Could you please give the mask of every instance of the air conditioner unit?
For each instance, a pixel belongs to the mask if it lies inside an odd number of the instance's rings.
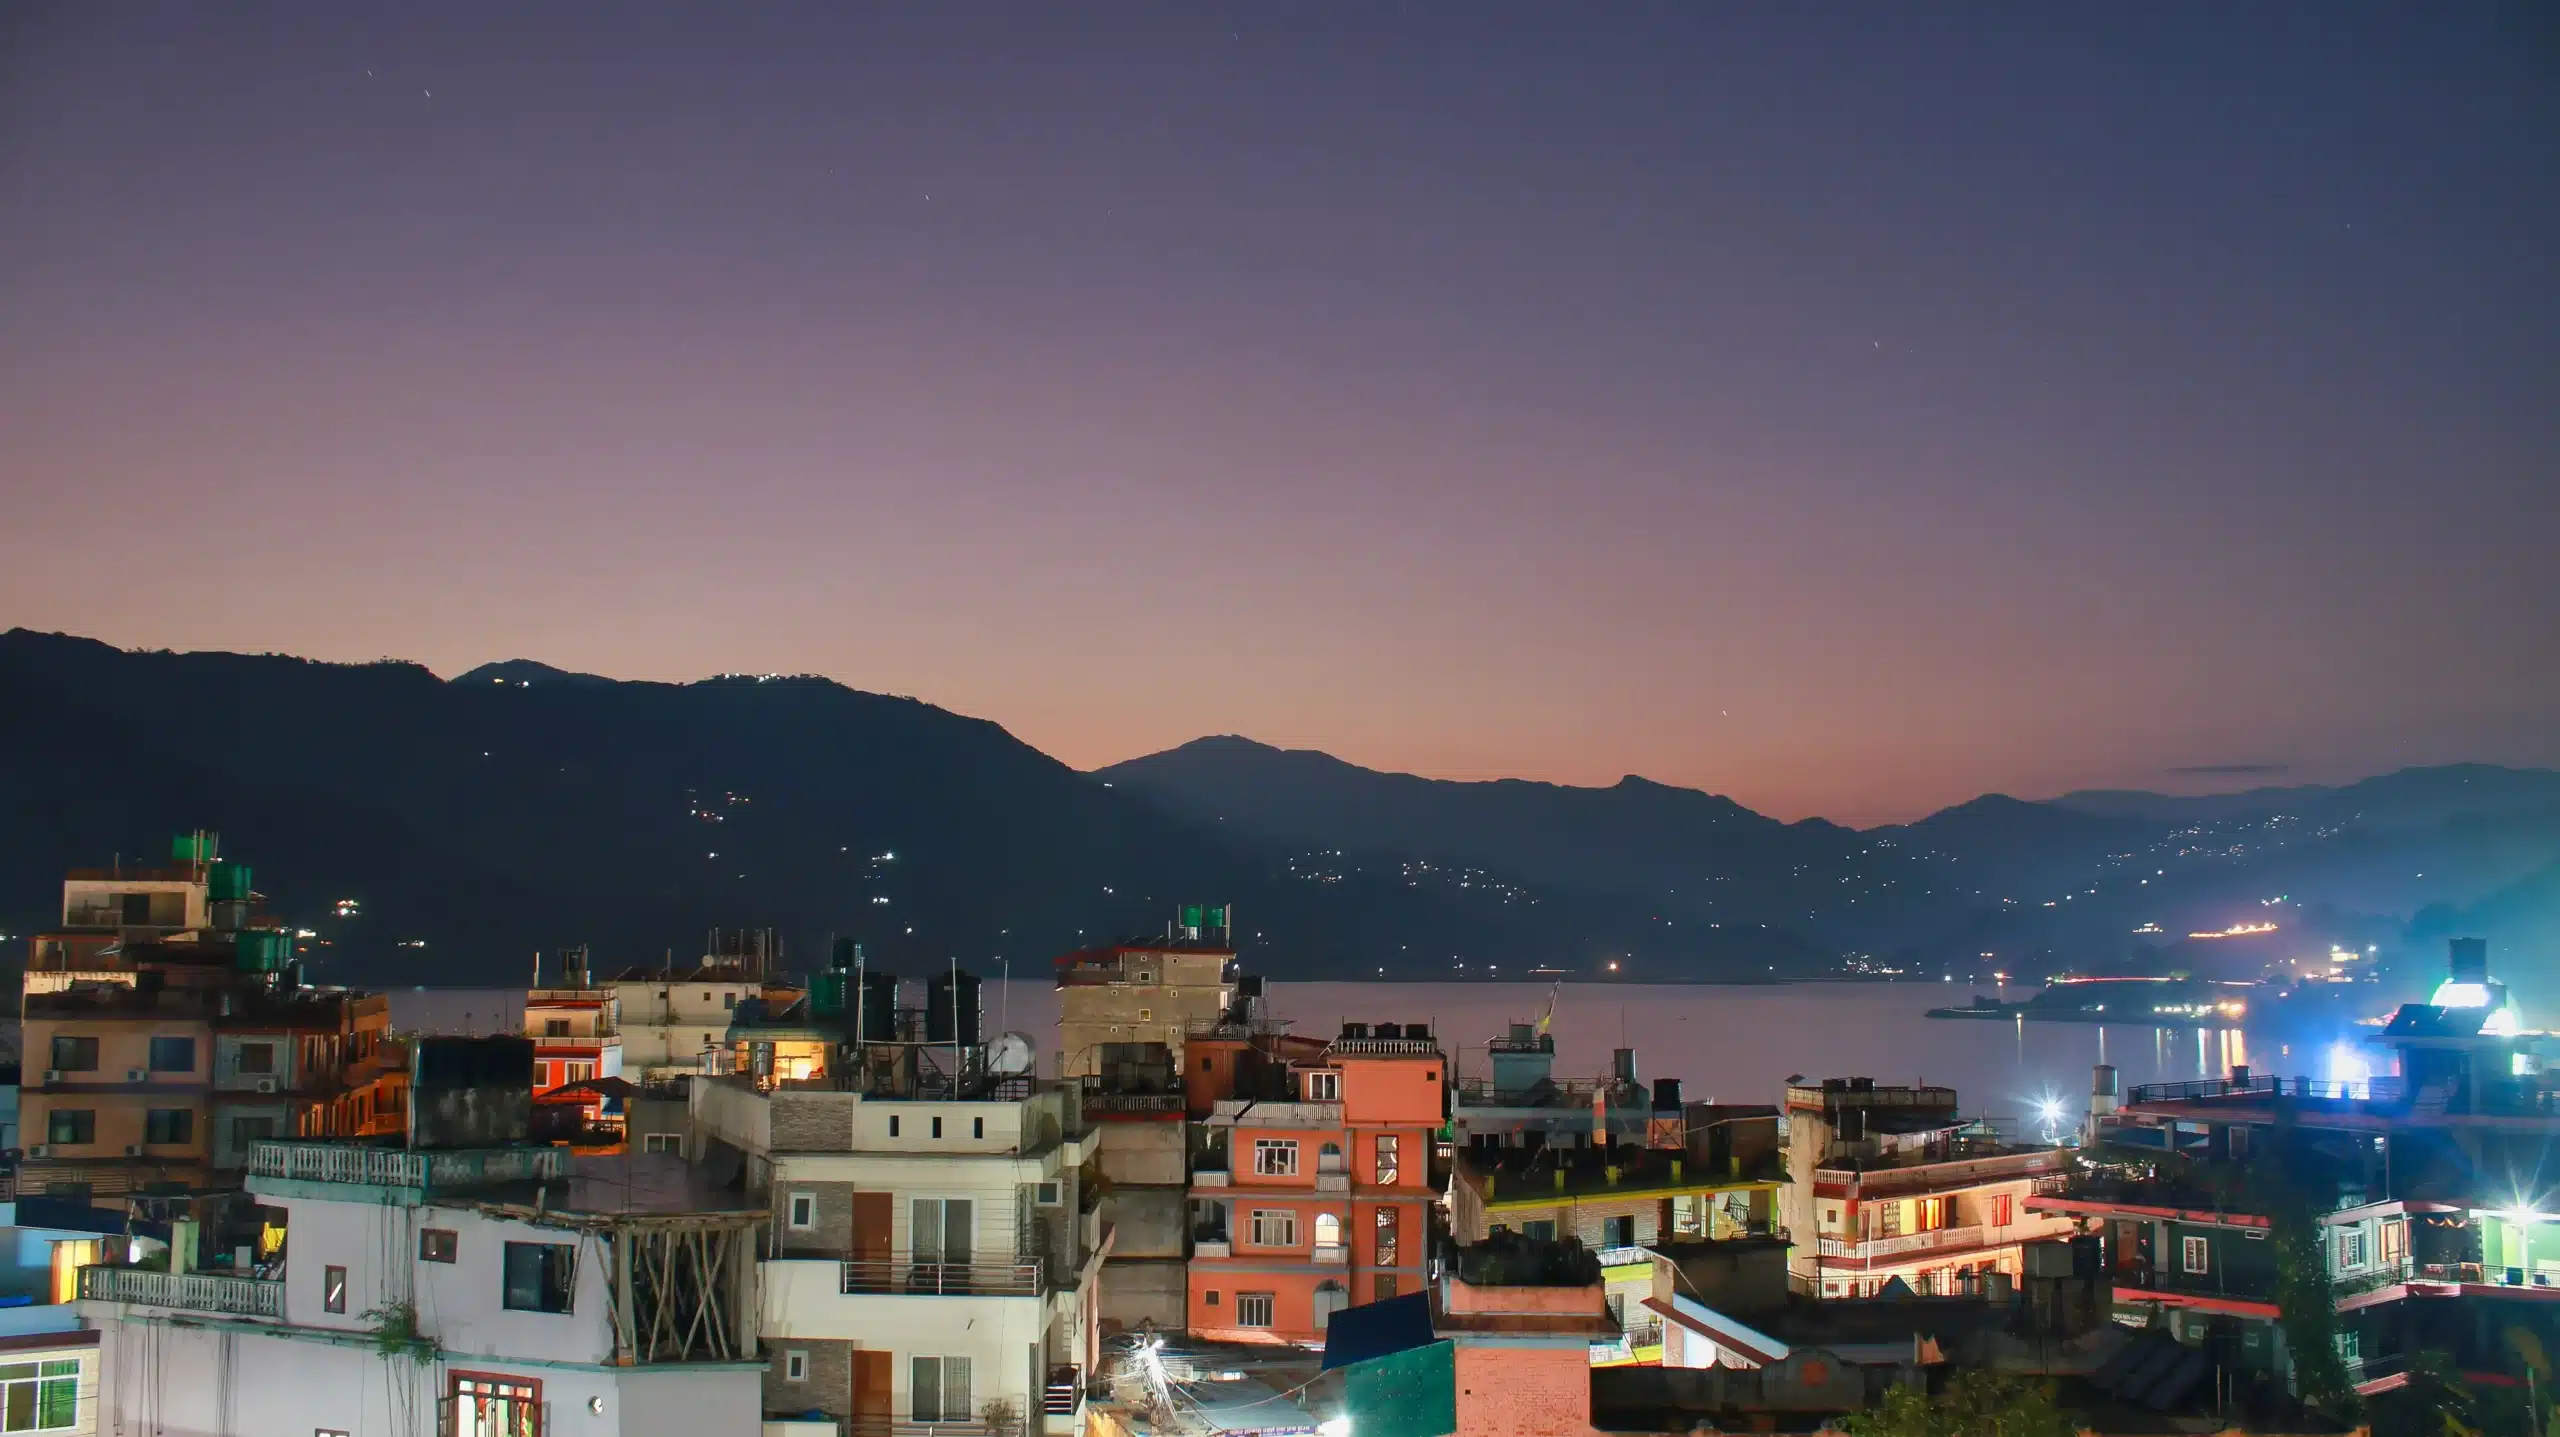
[[[272,1094],[278,1092],[278,1080],[273,1077],[263,1077],[257,1079],[254,1084],[254,1091],[263,1094]]]
[[[131,1158],[144,1156],[144,1149],[142,1145],[136,1144],[129,1144],[124,1146],[124,1156]]]
[[[149,1076],[148,1070],[140,1069],[128,1070],[126,1080],[132,1083],[139,1083],[147,1081]]]
[[[42,1159],[48,1157],[49,1149],[47,1145],[38,1144],[31,1147],[27,1150],[28,1156],[35,1159]]]
[[[55,1070],[49,1069],[44,1071],[43,1082],[48,1085],[60,1083],[63,1077],[62,1070]]]

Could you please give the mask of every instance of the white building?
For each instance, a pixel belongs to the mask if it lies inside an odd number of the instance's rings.
[[[1086,1382],[1097,1356],[1096,1287],[1108,1234],[1082,1170],[1090,1155],[1077,1086],[1012,1075],[944,1085],[932,1099],[891,1095],[919,1089],[853,1074],[840,1081],[875,1091],[837,1091],[838,1079],[822,1077],[761,1094],[747,1078],[698,1079],[692,1086],[693,1133],[707,1165],[742,1165],[748,1189],[767,1202],[772,1248],[763,1270],[767,1418],[804,1417],[871,1431],[1010,1434],[1082,1432]]]
[[[256,1248],[267,1256],[238,1272],[201,1272],[94,1266],[80,1272],[81,1310],[100,1338],[99,1429],[162,1434],[314,1433],[324,1437],[673,1437],[755,1432],[759,1421],[755,1236],[762,1217],[704,1189],[698,1174],[670,1157],[623,1158],[570,1166],[566,1150],[546,1147],[416,1151],[327,1142],[260,1142],[252,1151],[248,1189],[271,1215]]]
[[[694,968],[630,968],[618,975],[612,985],[619,1011],[621,1071],[634,1078],[660,1078],[703,1072],[705,1053],[723,1049],[732,1014],[741,1001],[762,996],[765,985],[740,966],[707,964]]]

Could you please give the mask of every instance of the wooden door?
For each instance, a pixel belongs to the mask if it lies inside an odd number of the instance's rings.
[[[850,1429],[858,1437],[883,1437],[890,1432],[894,1414],[892,1391],[892,1352],[858,1349],[853,1354],[853,1421]]]
[[[885,1264],[892,1255],[893,1199],[891,1193],[858,1191],[853,1194],[852,1235],[852,1256],[857,1259],[878,1261]]]

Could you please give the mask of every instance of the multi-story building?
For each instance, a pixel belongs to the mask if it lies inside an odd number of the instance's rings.
[[[545,987],[537,980],[526,996],[522,1032],[534,1042],[536,1052],[535,1093],[624,1074],[618,986],[593,983],[584,947],[565,951],[561,985]]]
[[[2560,1240],[2538,1238],[2550,1204],[2539,1179],[2560,1130],[2560,1089],[2542,1069],[2542,1036],[2517,1030],[2475,944],[2456,941],[2453,974],[2431,1004],[2404,1004],[2376,1039],[2392,1056],[2397,1074],[2344,1078],[2276,1077],[2236,1067],[2227,1079],[2136,1086],[2117,1102],[2112,1069],[2100,1068],[2084,1164],[2043,1181],[2029,1206],[2058,1218],[2090,1224],[2099,1235],[2120,1321],[2149,1322],[2215,1357],[2237,1390],[2299,1391],[2303,1358],[2285,1345],[2277,1256],[2286,1222],[2311,1223],[2337,1318],[2339,1352],[2351,1381],[2370,1394],[2401,1382],[2410,1356],[2427,1348],[2449,1353],[2465,1371],[2500,1373],[2510,1364],[2516,1333],[2560,1344]]]
[[[1438,1186],[1433,1175],[1433,1145],[1446,1113],[1447,1060],[1426,1024],[1347,1024],[1318,1056],[1287,1068],[1292,1093],[1285,1099],[1242,1097],[1216,1101],[1204,1122],[1191,1176],[1192,1242],[1188,1327],[1195,1338],[1321,1345],[1332,1312],[1421,1289]]]
[[[1995,1272],[2012,1284],[2022,1275],[2022,1244],[2069,1232],[2069,1220],[2029,1208],[2038,1179],[2067,1170],[2071,1157],[2056,1145],[2018,1145],[1958,1116],[1956,1091],[1941,1087],[1880,1087],[1863,1077],[1790,1085],[1786,1091],[1788,1179],[1782,1209],[1794,1245],[1793,1270],[1801,1289],[1819,1297],[1873,1296],[1897,1281],[1914,1294],[1952,1294],[1977,1289]]]
[[[834,1036],[814,1069],[792,1079],[748,1072],[693,1080],[691,1119],[703,1162],[738,1165],[747,1190],[765,1207],[772,1254],[763,1265],[766,1411],[778,1418],[815,1414],[850,1431],[1081,1431],[1087,1379],[1098,1355],[1095,1300],[1100,1264],[1111,1238],[1086,1168],[1091,1152],[1078,1083],[1033,1078],[1026,1053],[981,1041],[973,982],[937,987],[927,1010],[860,1018],[824,974],[793,1022]]]
[[[18,1179],[27,1190],[114,1200],[136,1190],[201,1187],[240,1171],[248,1143],[260,1137],[356,1135],[398,1127],[403,1082],[383,997],[302,984],[289,933],[260,923],[244,867],[205,863],[202,876],[134,893],[90,893],[77,875],[66,884],[65,916],[78,917],[100,902],[149,909],[155,918],[182,919],[201,906],[211,926],[175,929],[129,927],[73,964],[30,973],[23,1009],[20,1125],[26,1160]]]
[[[73,869],[65,876],[59,927],[33,935],[21,990],[28,993],[55,991],[78,982],[132,983],[136,971],[125,945],[159,941],[182,933],[245,928],[256,901],[246,866],[217,861],[218,835],[188,834],[173,839],[169,863],[157,865],[127,864],[120,860],[104,869]]]
[[[705,1071],[706,1056],[714,1060],[725,1048],[728,1030],[740,1001],[756,999],[785,1005],[799,995],[773,986],[740,966],[706,963],[690,968],[627,968],[611,984],[619,1031],[620,1064],[623,1074],[637,1079],[658,1079]]]
[[[264,1221],[251,1265],[204,1268],[195,1233],[175,1234],[165,1267],[95,1265],[80,1272],[82,1309],[101,1340],[105,1423],[116,1431],[398,1433],[493,1437],[754,1432],[760,1414],[755,1241],[765,1213],[713,1188],[678,1159],[635,1155],[577,1162],[555,1147],[413,1148],[342,1142],[260,1141],[252,1150],[248,1185]]]
[[[1066,1076],[1107,1077],[1116,1066],[1148,1068],[1168,1060],[1180,1071],[1189,1033],[1215,1025],[1229,1008],[1236,969],[1227,907],[1188,905],[1163,939],[1133,939],[1069,953],[1056,960],[1056,981],[1061,997],[1061,1073]]]

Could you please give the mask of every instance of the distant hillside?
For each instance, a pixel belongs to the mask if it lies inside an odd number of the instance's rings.
[[[1268,972],[1301,977],[1411,969],[1427,955],[1517,966],[1618,946],[1640,935],[1640,919],[1582,899],[1366,874],[1308,875],[1281,848],[1176,817],[1038,753],[990,723],[820,680],[725,678],[684,685],[614,682],[521,663],[487,666],[450,683],[410,664],[331,665],[278,656],[122,652],[87,640],[12,630],[0,642],[0,922],[19,933],[50,921],[64,867],[161,854],[172,831],[216,828],[286,915],[322,933],[324,970],[379,980],[456,982],[513,979],[529,970],[531,951],[586,941],[610,964],[690,951],[708,927],[774,924],[806,960],[834,933],[859,937],[886,963],[1038,964],[1081,941],[1159,929],[1177,901],[1231,900]],[[1783,934],[1724,944],[1700,938],[1682,957],[1701,968],[1801,960]],[[362,918],[341,924],[327,910],[336,898],[359,899]]]

